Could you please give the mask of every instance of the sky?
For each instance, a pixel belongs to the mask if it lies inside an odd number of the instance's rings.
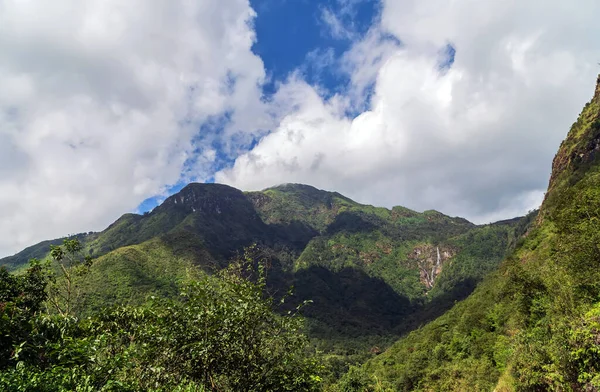
[[[547,186],[553,156],[584,104],[592,97],[600,60],[600,1],[578,0],[577,6],[561,0],[249,0],[85,0],[0,0],[0,256],[12,254],[36,242],[75,233],[102,230],[125,212],[146,212],[189,182],[221,182],[245,190],[258,190],[281,183],[303,183],[339,192],[360,202],[387,207],[402,205],[419,211],[433,209],[482,224],[519,215],[539,206]]]

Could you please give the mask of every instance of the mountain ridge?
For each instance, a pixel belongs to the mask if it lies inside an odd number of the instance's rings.
[[[591,392],[600,390],[600,153],[600,76],[594,94],[568,132],[553,161],[548,189],[540,210],[521,217],[480,226],[430,209],[421,213],[402,207],[385,208],[357,203],[343,195],[300,184],[282,184],[256,192],[244,192],[226,185],[190,183],[146,215],[124,214],[102,232],[78,235],[84,253],[94,259],[86,259],[84,276],[70,311],[77,317],[66,321],[86,323],[87,315],[102,315],[109,306],[142,306],[147,300],[170,301],[195,282],[218,282],[228,270],[236,285],[245,282],[252,287],[253,267],[260,272],[259,296],[280,304],[276,311],[290,315],[298,309],[306,321],[305,330],[321,363],[327,391],[539,391],[546,390]],[[11,297],[22,298],[17,286],[28,279],[28,273],[44,274],[42,264],[36,264],[25,273],[12,275],[0,268]],[[60,239],[39,243],[6,260],[17,269],[21,260],[41,253],[46,246],[59,243]],[[43,295],[44,287],[33,289]]]
[[[384,279],[399,295],[406,295],[413,300],[421,297],[434,286],[434,279],[441,275],[442,263],[436,268],[435,277],[423,278],[424,268],[431,270],[430,262],[421,261],[414,255],[432,247],[442,248],[444,254],[453,248],[452,257],[459,255],[459,249],[466,247],[460,238],[471,230],[494,232],[481,241],[497,241],[494,236],[505,236],[519,224],[520,217],[493,225],[476,225],[462,218],[448,216],[433,210],[420,213],[398,206],[391,209],[360,204],[336,192],[324,191],[305,184],[282,184],[257,192],[243,192],[227,185],[190,183],[150,212],[143,214],[125,214],[101,232],[77,235],[88,255],[97,258],[123,247],[142,244],[154,238],[160,238],[162,243],[181,248],[177,241],[191,244],[190,252],[199,254],[192,262],[209,270],[223,267],[227,261],[244,247],[255,244],[271,249],[281,262],[282,271],[292,272],[315,265],[338,272],[346,268],[357,268],[372,276]],[[35,245],[14,256],[0,259],[0,263],[16,268],[25,264],[26,258],[46,256],[49,244],[58,244],[61,240],[57,239]],[[504,246],[509,246],[508,236]]]
[[[180,200],[179,206],[187,206],[181,200],[194,195],[194,190],[200,190],[204,191],[213,187],[217,189],[228,190],[229,194],[244,194],[252,202],[260,204],[260,195],[269,195],[269,191],[279,191],[285,193],[295,192],[299,189],[310,192],[315,201],[324,200],[328,198],[338,198],[346,202],[350,205],[370,207],[395,212],[399,215],[412,216],[423,214],[440,214],[451,219],[451,217],[435,210],[427,210],[420,213],[401,206],[394,206],[390,209],[383,207],[376,207],[371,205],[359,203],[337,192],[322,190],[310,185],[294,183],[288,183],[272,186],[259,191],[250,191],[244,192],[228,185],[215,183],[189,183],[178,192],[166,198],[163,203],[153,209],[142,214],[132,213],[125,213],[118,218],[105,229],[98,232],[85,232],[43,241],[29,246],[14,254],[0,258],[0,264],[12,269],[24,265],[32,258],[37,258],[41,259],[47,256],[49,245],[59,244],[66,238],[79,238],[85,241],[96,240],[100,234],[116,230],[123,225],[130,226],[154,214],[164,211],[167,205],[177,205],[177,200]],[[460,217],[452,218],[466,223],[472,223],[465,219]],[[194,212],[195,207],[188,203],[189,212]],[[100,251],[92,250],[92,255],[104,254]],[[516,217],[508,220],[520,219]],[[148,239],[152,236],[144,237],[144,239]],[[319,197],[314,197],[316,193]],[[214,206],[220,208],[217,204]]]

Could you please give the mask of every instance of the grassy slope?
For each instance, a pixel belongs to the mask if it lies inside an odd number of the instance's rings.
[[[166,297],[172,297],[178,295],[183,283],[198,276],[201,272],[197,267],[199,257],[197,253],[193,254],[177,253],[161,238],[156,238],[141,244],[123,247],[100,257],[94,263],[89,275],[85,278],[82,288],[84,292],[82,307],[87,311],[96,311],[112,303],[129,304],[139,304],[151,295]],[[205,254],[206,261],[211,262],[210,255]]]
[[[600,173],[597,154],[600,144],[600,89],[585,108],[560,148],[553,164],[553,172],[548,192],[535,226],[513,254],[466,299],[441,317],[397,342],[388,351],[367,363],[364,368],[390,390],[452,391],[573,390],[599,390],[600,361],[598,354],[597,337],[600,330],[599,304],[600,294],[600,252],[597,245],[600,239]]]

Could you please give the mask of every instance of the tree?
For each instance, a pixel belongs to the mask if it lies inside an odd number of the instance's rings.
[[[56,312],[62,316],[72,316],[78,305],[81,297],[81,286],[93,262],[91,256],[83,256],[83,247],[78,239],[65,239],[62,245],[50,245],[50,255],[55,267],[48,286],[48,300]]]
[[[33,259],[24,275],[13,275],[4,268],[0,268],[0,370],[13,363],[16,350],[20,343],[27,339],[32,329],[31,320],[39,313],[46,298],[47,277],[40,262]]]

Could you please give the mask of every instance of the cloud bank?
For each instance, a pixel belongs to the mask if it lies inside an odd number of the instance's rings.
[[[276,183],[299,182],[335,190],[366,203],[389,206],[399,204],[419,210],[434,208],[449,214],[464,216],[477,222],[488,222],[521,214],[539,205],[547,185],[553,155],[582,106],[591,96],[600,58],[599,25],[593,20],[600,12],[600,3],[582,0],[576,8],[559,1],[432,1],[388,0],[383,3],[380,21],[339,60],[338,67],[350,74],[351,83],[346,92],[327,99],[296,75],[291,75],[273,100],[282,114],[277,128],[250,151],[238,157],[233,167],[219,172],[215,179],[246,189],[260,189]],[[356,116],[347,117],[362,101],[367,108]],[[343,31],[338,20],[331,19],[333,33]],[[364,99],[372,89],[370,100]]]
[[[261,189],[278,183],[301,182],[340,192],[361,202],[385,206],[402,205],[419,210],[434,208],[448,214],[464,216],[479,223],[519,215],[539,205],[547,184],[552,157],[581,108],[591,96],[600,58],[599,26],[600,4],[595,0],[580,0],[576,6],[560,1],[386,0],[381,3],[380,16],[365,35],[352,21],[363,0],[339,0],[341,14],[330,7],[318,8],[314,22],[333,38],[352,42],[351,49],[340,55],[330,48],[315,48],[304,67],[343,75],[348,84],[334,93],[306,82],[301,68],[291,73],[266,100],[262,88],[268,81],[262,59],[252,51],[256,38],[253,23],[256,14],[247,0],[156,0],[150,8],[145,1],[90,0],[22,1],[0,0],[0,255],[9,254],[38,241],[76,232],[102,229],[124,212],[133,211],[144,198],[164,193],[168,186],[182,181],[214,179],[246,190]],[[231,166],[215,171],[232,157]]]

